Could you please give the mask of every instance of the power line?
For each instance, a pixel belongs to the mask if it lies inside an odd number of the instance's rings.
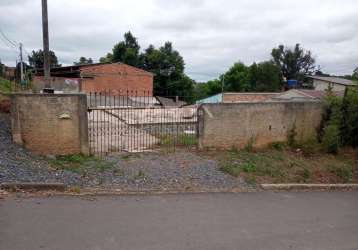
[[[17,48],[18,47],[18,43],[15,41],[10,40],[4,33],[0,28],[0,33],[4,39],[14,47]]]

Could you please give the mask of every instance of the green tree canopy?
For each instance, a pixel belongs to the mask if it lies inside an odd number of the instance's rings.
[[[121,62],[134,66],[139,66],[139,53],[140,47],[139,45],[136,36],[135,38],[129,30],[128,32],[124,34],[124,40],[120,42],[113,46],[112,53],[108,53],[105,57],[100,57],[100,62]]]
[[[353,71],[352,78],[353,80],[358,82],[358,67]]]
[[[174,50],[171,42],[167,42],[157,50],[152,44],[146,49],[144,53],[140,55],[141,67],[146,70],[152,72],[154,75],[154,93],[157,95],[169,96],[167,95],[176,96],[174,95],[185,96],[192,95],[193,89],[193,81],[187,77],[184,73],[184,61],[182,57],[178,51]]]
[[[282,76],[286,78],[287,80],[292,79],[302,79],[305,74],[312,74],[315,69],[315,60],[312,56],[310,51],[302,48],[300,44],[296,44],[293,49],[283,46],[285,45],[280,45],[276,48],[272,49],[271,56],[272,54],[272,60],[280,69]]]
[[[86,57],[80,57],[78,62],[76,62],[72,63],[75,65],[82,65],[93,64],[93,60],[90,58],[87,59]]]
[[[241,62],[237,62],[223,75],[220,77],[220,81],[224,81],[224,91],[229,91],[238,92],[249,91],[250,89],[249,69],[246,65]]]
[[[275,65],[271,62],[267,61],[266,62],[262,62],[257,64],[253,63],[249,68],[249,77],[250,91],[265,92],[271,92],[280,91],[282,87],[282,81],[280,75],[280,69]]]
[[[232,91],[231,92],[270,92],[280,91],[282,88],[282,81],[279,68],[273,63],[267,60],[266,62],[254,63],[250,66],[247,66],[241,62],[236,63],[225,73],[217,79],[211,80],[205,83],[200,83],[195,85],[195,95],[197,100],[220,93],[223,89],[224,92]]]
[[[41,49],[37,51],[32,51],[31,55],[28,56],[28,59],[30,66],[35,68],[36,69],[42,69],[44,64],[43,62],[44,62],[43,52]],[[51,51],[49,52],[50,56],[50,68],[59,67],[61,67],[61,64],[58,63],[58,61],[57,57],[53,51]]]

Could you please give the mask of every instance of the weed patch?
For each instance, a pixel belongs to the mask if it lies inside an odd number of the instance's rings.
[[[51,165],[56,168],[74,172],[79,174],[84,175],[90,172],[94,173],[99,172],[104,172],[107,170],[111,169],[113,167],[114,163],[108,162],[92,156],[87,156],[79,154],[74,155],[62,156],[57,156],[54,160],[50,160]]]

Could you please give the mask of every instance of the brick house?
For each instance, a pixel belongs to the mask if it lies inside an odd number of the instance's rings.
[[[98,64],[80,65],[52,68],[51,71],[51,84],[55,91],[67,93],[83,92],[87,93],[94,92],[108,92],[113,95],[124,94],[128,93],[131,95],[136,95],[140,96],[145,95],[152,95],[153,91],[153,74],[144,70],[122,63],[96,63]],[[33,84],[36,91],[39,91],[44,88],[45,84],[43,74],[43,70],[39,70],[35,75],[33,79]]]

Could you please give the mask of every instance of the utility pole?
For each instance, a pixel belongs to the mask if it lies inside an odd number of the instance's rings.
[[[47,0],[42,0],[42,16],[43,36],[43,47],[44,63],[43,67],[44,69],[44,73],[45,87],[44,92],[47,93],[53,93],[53,90],[51,90],[50,67],[49,46],[49,42],[48,21]]]
[[[221,91],[222,92],[221,99],[222,99],[221,102],[224,102],[224,90],[225,78],[225,74],[223,74],[223,77],[221,87],[222,88]]]
[[[24,79],[24,75],[23,62],[23,58],[22,47],[22,43],[19,44],[20,52],[20,84],[23,84]]]

